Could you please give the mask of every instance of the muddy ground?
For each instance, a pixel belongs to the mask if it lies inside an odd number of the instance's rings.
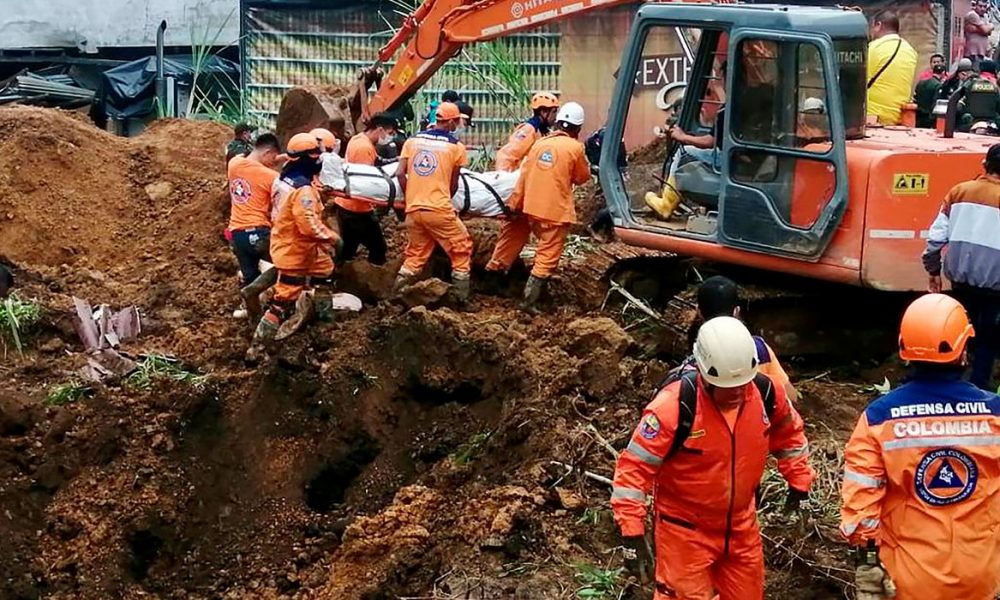
[[[251,329],[233,318],[236,265],[221,235],[227,211],[222,162],[227,129],[211,124],[166,120],[132,141],[108,136],[66,114],[40,109],[2,109],[0,113],[0,258],[16,265],[21,297],[36,300],[47,311],[20,355],[7,342],[0,382],[0,598],[103,598],[498,599],[549,600],[583,597],[589,584],[596,598],[644,597],[639,590],[625,590],[606,486],[580,474],[612,475],[614,451],[623,447],[650,392],[684,349],[683,332],[693,314],[684,304],[662,304],[672,328],[645,322],[615,296],[604,306],[607,268],[633,251],[583,238],[572,243],[544,315],[529,318],[517,310],[516,292],[525,274],[503,289],[477,287],[468,313],[434,305],[409,308],[386,300],[394,265],[376,269],[361,262],[344,270],[339,286],[366,300],[362,313],[341,314],[292,338],[266,364],[250,369],[242,360]],[[812,505],[814,521],[800,530],[777,513],[785,488],[769,477],[763,507],[769,570],[768,598],[787,600],[841,598],[847,593],[847,551],[835,534],[839,450],[885,369],[870,364],[791,363],[822,479]],[[127,380],[95,386],[71,401],[54,402],[52,390],[72,380],[85,359],[68,315],[73,295],[118,307],[135,303],[144,314],[144,333],[124,351],[172,355],[201,380],[153,378],[145,388]],[[495,223],[472,223],[480,266],[495,235]],[[390,216],[386,223],[398,252],[401,234]]]

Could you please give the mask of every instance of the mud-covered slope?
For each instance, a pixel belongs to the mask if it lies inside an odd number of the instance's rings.
[[[605,485],[579,475],[584,470],[610,477],[616,450],[624,446],[642,405],[670,365],[634,337],[636,322],[622,323],[620,303],[601,313],[601,275],[624,249],[582,243],[566,261],[545,315],[530,318],[517,311],[518,278],[505,290],[476,287],[471,312],[399,306],[383,300],[393,270],[358,264],[345,269],[339,285],[364,297],[366,310],[315,326],[289,340],[272,360],[253,370],[242,363],[250,328],[233,319],[236,266],[221,236],[226,210],[221,159],[226,130],[213,124],[167,121],[132,141],[106,136],[60,112],[5,108],[0,113],[0,252],[18,267],[22,297],[34,298],[49,311],[22,357],[11,351],[0,365],[0,591],[0,598],[290,598],[336,600],[408,598],[553,600],[574,597],[589,567],[611,573],[621,564]],[[156,378],[147,390],[118,381],[60,407],[44,401],[54,385],[70,380],[82,351],[66,315],[73,294],[115,305],[136,303],[146,318],[146,330],[125,351],[174,354],[191,370],[208,376],[203,386]],[[825,521],[805,537],[769,520],[770,599],[840,598],[843,550]],[[805,385],[802,407],[828,473],[865,397],[857,385],[820,378]],[[479,264],[487,254],[496,224],[472,223]],[[34,156],[28,142],[35,131],[52,133],[57,156]],[[17,169],[45,170],[44,183]],[[392,247],[399,249],[399,233],[389,217]],[[574,466],[572,474],[551,461]]]

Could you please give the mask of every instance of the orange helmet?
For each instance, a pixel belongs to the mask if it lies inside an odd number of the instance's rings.
[[[936,363],[951,363],[957,361],[961,356],[969,339],[974,337],[974,329],[963,306],[955,299],[947,295],[934,293],[922,296],[910,304],[906,310],[902,319],[899,338],[899,353],[902,360]]]
[[[300,133],[292,136],[287,145],[287,153],[290,157],[295,158],[311,154],[319,155],[321,152],[320,144],[316,136],[309,133]]]
[[[333,133],[324,128],[317,128],[310,131],[309,134],[315,137],[322,145],[325,151],[330,152],[334,150],[337,140]]]
[[[554,94],[547,92],[539,92],[533,96],[530,103],[530,107],[532,110],[536,110],[544,108],[559,108],[559,102]]]

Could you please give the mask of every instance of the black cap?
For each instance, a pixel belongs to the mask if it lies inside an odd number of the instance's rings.
[[[995,61],[988,59],[984,59],[980,61],[979,69],[981,73],[990,73],[996,75],[997,73],[997,65]]]
[[[441,101],[448,102],[456,103],[460,100],[460,96],[457,91],[452,90],[446,90],[442,95]]]
[[[698,289],[697,296],[697,304],[702,317],[707,320],[720,316],[732,316],[734,311],[740,304],[739,290],[737,284],[729,278],[722,276],[714,276],[705,280]]]

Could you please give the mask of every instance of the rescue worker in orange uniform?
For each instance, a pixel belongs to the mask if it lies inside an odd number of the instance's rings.
[[[232,249],[238,261],[243,285],[248,285],[260,276],[259,261],[270,261],[271,198],[273,185],[279,174],[273,169],[281,149],[277,137],[270,133],[258,136],[253,149],[247,156],[236,155],[228,163],[227,171],[231,209],[228,228],[232,233]]]
[[[646,496],[653,493],[655,556],[655,600],[711,600],[718,594],[719,600],[762,600],[764,587],[763,549],[756,515],[755,494],[770,453],[777,458],[777,467],[792,489],[806,495],[816,475],[808,464],[809,453],[803,422],[780,388],[758,372],[756,343],[744,325],[733,317],[714,317],[700,328],[693,351],[698,370],[686,373],[660,389],[648,406],[626,449],[620,454],[614,475],[611,505],[623,538],[627,569],[643,583],[648,581],[653,560],[645,539]]]
[[[404,251],[404,261],[398,273],[394,287],[397,291],[414,282],[429,260],[436,244],[441,246],[451,261],[454,298],[463,303],[469,298],[471,263],[473,242],[464,224],[459,218],[452,204],[452,196],[457,192],[460,168],[469,164],[465,146],[452,135],[462,121],[458,106],[450,102],[443,102],[436,107],[436,119],[433,128],[419,133],[407,140],[403,146],[397,171],[406,206],[407,245]]]
[[[275,284],[277,277],[276,269],[269,269],[244,287],[241,292],[250,317],[252,322],[259,322],[262,315],[262,304],[260,295]],[[272,222],[276,220],[283,203],[292,193],[295,189],[294,182],[279,176],[274,182],[272,188],[270,217]],[[315,138],[321,149],[321,164],[324,157],[339,150],[340,140],[329,130],[322,128],[316,128],[307,133]],[[284,165],[289,158],[285,153],[276,157],[276,164]],[[312,183],[318,193],[322,188],[317,175],[313,177]]]
[[[713,276],[702,282],[697,291],[697,304],[700,318],[704,321],[719,316],[730,316],[741,319],[741,300],[737,284],[729,278],[722,276]],[[794,404],[798,398],[798,394],[772,348],[759,336],[753,336],[757,349],[758,371],[767,376],[777,385],[783,388],[789,400]],[[692,361],[691,368],[695,367]]]
[[[550,129],[555,123],[559,106],[559,102],[555,95],[547,92],[539,92],[532,97],[530,105],[533,112],[533,116],[517,126],[510,136],[506,144],[498,150],[495,161],[495,170],[508,172],[516,171],[532,146],[535,142],[549,133]]]
[[[273,296],[266,312],[258,324],[247,359],[253,361],[258,359],[268,343],[273,340],[280,326],[297,311],[299,320],[305,318],[314,281],[329,278],[334,269],[333,257],[340,242],[339,236],[324,224],[322,219],[323,205],[319,193],[312,184],[321,167],[322,146],[313,134],[296,134],[288,142],[287,153],[289,160],[282,172],[282,179],[294,189],[280,207],[272,228],[270,252],[278,273]]]
[[[966,312],[957,300],[942,294],[927,294],[914,301],[903,314],[899,338],[899,354],[913,369],[906,383],[871,403],[862,414],[846,447],[842,489],[841,532],[860,551],[856,579],[859,600],[938,600],[992,600],[1000,587],[1000,436],[1000,397],[962,380],[968,343],[975,334]]]
[[[538,241],[534,265],[524,291],[523,309],[533,312],[537,311],[537,303],[548,280],[558,266],[570,227],[577,220],[572,187],[590,181],[590,169],[583,144],[577,140],[584,120],[584,110],[578,103],[570,102],[561,107],[557,115],[556,131],[535,143],[522,163],[520,175],[510,201],[510,208],[524,216],[512,218],[501,231],[486,270],[505,274],[517,258],[533,232]]]
[[[344,248],[339,260],[349,261],[354,258],[359,247],[363,245],[368,250],[368,262],[375,265],[383,265],[386,261],[387,244],[371,202],[337,196],[335,200],[339,232],[344,241]],[[393,141],[397,126],[395,119],[383,113],[372,115],[364,131],[352,137],[346,148],[346,161],[350,163],[374,166],[378,164],[378,155],[376,151],[376,144],[388,144]]]

